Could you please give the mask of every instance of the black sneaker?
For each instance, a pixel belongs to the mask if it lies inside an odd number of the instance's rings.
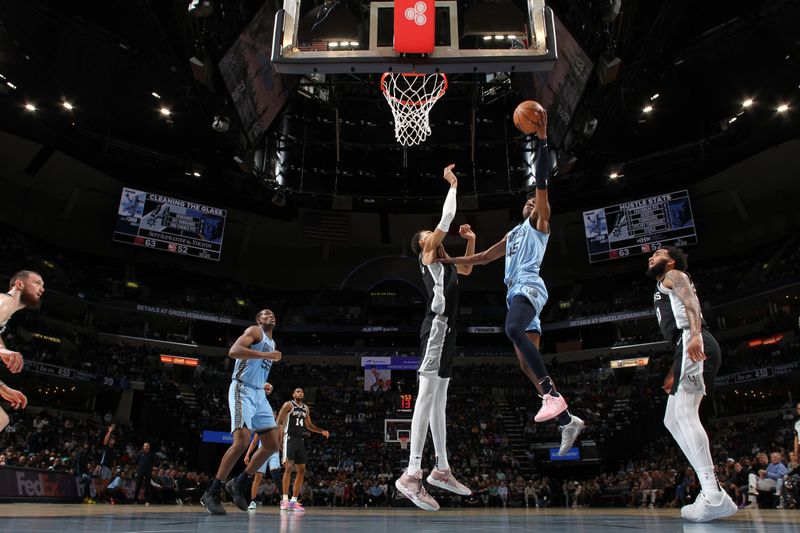
[[[249,503],[248,499],[249,493],[247,481],[237,482],[235,478],[225,483],[225,487],[234,503],[240,510],[247,511]]]
[[[215,495],[209,492],[205,492],[200,501],[201,505],[205,508],[208,513],[212,515],[225,515],[227,514],[224,508],[221,503]]]

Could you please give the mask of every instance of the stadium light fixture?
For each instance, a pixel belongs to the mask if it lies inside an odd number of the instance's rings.
[[[71,111],[75,108],[74,107],[69,101],[65,100],[62,103],[62,107],[67,110],[70,111]]]
[[[754,101],[753,99],[749,98],[742,102],[742,107],[747,108],[753,105]]]
[[[653,107],[652,105],[647,105],[641,110],[645,113],[649,113],[652,112],[654,108]]]
[[[31,103],[26,103],[24,106],[27,111],[31,112],[35,112],[37,109],[35,105]]]
[[[167,117],[171,115],[171,111],[169,108],[165,107],[161,107],[159,111],[161,115]]]
[[[776,109],[777,112],[780,113],[785,113],[789,108],[788,104],[780,104]]]

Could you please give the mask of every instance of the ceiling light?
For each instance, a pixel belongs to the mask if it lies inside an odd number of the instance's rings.
[[[161,99],[161,95],[156,92],[151,92],[151,94],[154,98],[159,99]]]
[[[653,110],[653,106],[649,105],[647,105],[641,110],[645,113],[649,113]]]
[[[782,113],[786,112],[789,108],[790,107],[786,104],[780,104],[776,109],[776,110],[778,113]]]
[[[347,47],[349,45],[349,41],[342,41],[338,44],[342,47]]]
[[[161,107],[159,111],[164,116],[169,116],[171,115],[171,111],[170,109],[165,107]]]
[[[338,47],[338,43],[336,42],[330,42],[329,45],[330,48],[333,48]]]
[[[12,89],[16,89],[18,87],[11,82],[9,80],[6,85]]]
[[[728,121],[729,125],[730,124],[736,121],[738,117],[734,116],[735,117],[730,118]]]
[[[488,41],[492,39],[492,36],[490,35],[485,35],[487,36],[483,36],[483,40],[486,41]]]
[[[749,98],[742,102],[742,107],[749,107],[754,103],[753,99],[751,99]]]
[[[35,112],[37,109],[34,105],[30,103],[26,103],[24,107],[25,107],[25,109],[31,112]]]
[[[70,110],[70,111],[74,109],[74,106],[68,101],[64,101],[63,100],[62,105],[66,110]]]
[[[352,41],[348,44],[352,47],[357,47],[359,43],[356,41]]]
[[[496,40],[501,40],[505,38],[503,35],[495,35],[494,38]]]
[[[660,94],[658,93],[654,93],[650,98],[651,101],[654,101],[660,97]]]
[[[620,175],[616,172],[611,172],[613,173],[609,174],[609,178],[614,179],[618,178],[619,176]]]
[[[0,79],[6,79],[6,77],[2,74],[0,72]]]
[[[192,174],[195,177],[201,177],[201,173],[198,171],[193,171]]]

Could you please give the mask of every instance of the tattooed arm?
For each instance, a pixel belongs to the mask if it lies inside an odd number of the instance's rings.
[[[699,301],[695,291],[687,274],[681,271],[675,270],[670,270],[664,277],[662,284],[665,288],[672,289],[678,298],[684,306],[689,323],[690,338],[686,346],[688,355],[692,361],[701,361],[705,359],[703,343],[701,331],[702,325],[702,315]]]

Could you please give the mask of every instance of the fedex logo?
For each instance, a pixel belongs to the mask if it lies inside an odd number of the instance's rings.
[[[58,497],[62,496],[57,480],[54,478],[48,479],[49,476],[20,471],[16,473],[17,483],[17,491],[20,496],[37,497]]]

